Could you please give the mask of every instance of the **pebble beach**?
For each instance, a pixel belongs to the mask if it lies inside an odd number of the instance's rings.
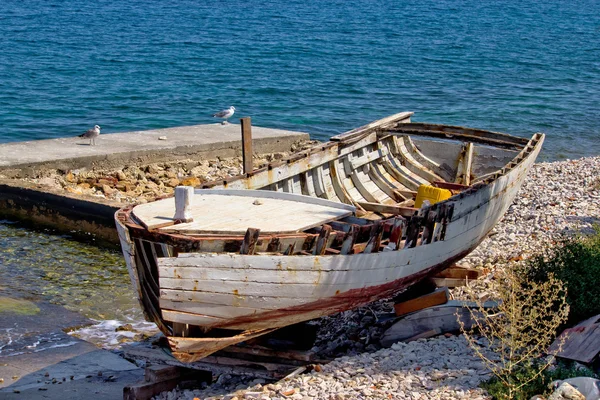
[[[451,335],[396,344],[389,348],[380,348],[376,339],[386,327],[377,323],[377,314],[391,311],[391,303],[381,302],[374,305],[324,318],[322,322],[321,348],[314,349],[335,354],[335,346],[326,346],[336,340],[342,349],[335,360],[308,373],[276,382],[266,382],[262,380],[247,381],[228,375],[219,376],[213,384],[202,390],[173,390],[154,397],[161,400],[226,399],[230,400],[253,399],[267,400],[284,399],[306,400],[327,399],[487,399],[491,397],[478,385],[490,377],[479,359],[472,353],[463,337]],[[461,264],[487,271],[475,284],[485,291],[485,281],[493,278],[495,269],[512,262],[518,262],[539,253],[544,246],[553,246],[566,236],[593,234],[595,225],[600,224],[600,157],[588,157],[575,160],[539,163],[534,166],[514,203],[487,238]],[[358,341],[353,343],[348,332],[357,329],[368,338],[369,343]],[[459,287],[451,292],[456,299],[464,294]]]

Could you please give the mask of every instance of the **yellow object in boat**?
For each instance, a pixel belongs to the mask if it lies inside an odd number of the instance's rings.
[[[415,207],[420,208],[425,200],[427,200],[432,204],[445,200],[452,196],[451,190],[443,189],[439,188],[428,185],[423,184],[419,186],[415,202]]]

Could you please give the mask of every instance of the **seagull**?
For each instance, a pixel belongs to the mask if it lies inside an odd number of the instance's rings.
[[[228,109],[224,110],[221,111],[213,115],[213,117],[223,118],[224,119],[223,123],[224,125],[228,123],[227,120],[229,118],[233,115],[235,111],[235,107],[234,106],[230,106]]]
[[[90,139],[90,145],[95,145],[95,139],[100,135],[100,131],[101,127],[97,125],[95,125],[93,129],[88,130],[84,133],[78,136],[85,138]]]

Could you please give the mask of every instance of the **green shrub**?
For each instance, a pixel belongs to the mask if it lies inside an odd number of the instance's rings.
[[[596,234],[589,237],[565,240],[558,246],[552,249],[546,250],[545,254],[532,258],[526,265],[526,272],[530,280],[537,282],[546,282],[550,274],[564,283],[567,293],[567,301],[570,306],[569,318],[567,324],[572,325],[596,315],[600,313],[600,233],[597,229]]]
[[[561,363],[554,368],[545,370],[541,375],[536,375],[539,367],[533,364],[526,365],[513,373],[510,378],[513,383],[517,386],[518,382],[529,382],[520,387],[518,391],[512,393],[512,398],[506,384],[496,377],[491,378],[490,380],[481,384],[481,387],[485,389],[494,399],[528,400],[535,395],[541,395],[546,397],[554,391],[550,387],[551,383],[556,380],[562,380],[575,377],[588,377],[599,378],[592,370],[586,368],[580,369]]]

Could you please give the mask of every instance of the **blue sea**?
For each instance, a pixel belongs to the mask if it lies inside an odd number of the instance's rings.
[[[251,116],[255,125],[305,131],[319,140],[402,110],[415,111],[413,120],[477,127],[526,136],[538,131],[548,133],[543,159],[558,159],[600,154],[600,2],[596,0],[567,1],[421,0],[242,1],[2,0],[0,7],[0,143],[77,135],[97,123],[108,133],[215,122],[210,114],[234,104],[239,116]]]

